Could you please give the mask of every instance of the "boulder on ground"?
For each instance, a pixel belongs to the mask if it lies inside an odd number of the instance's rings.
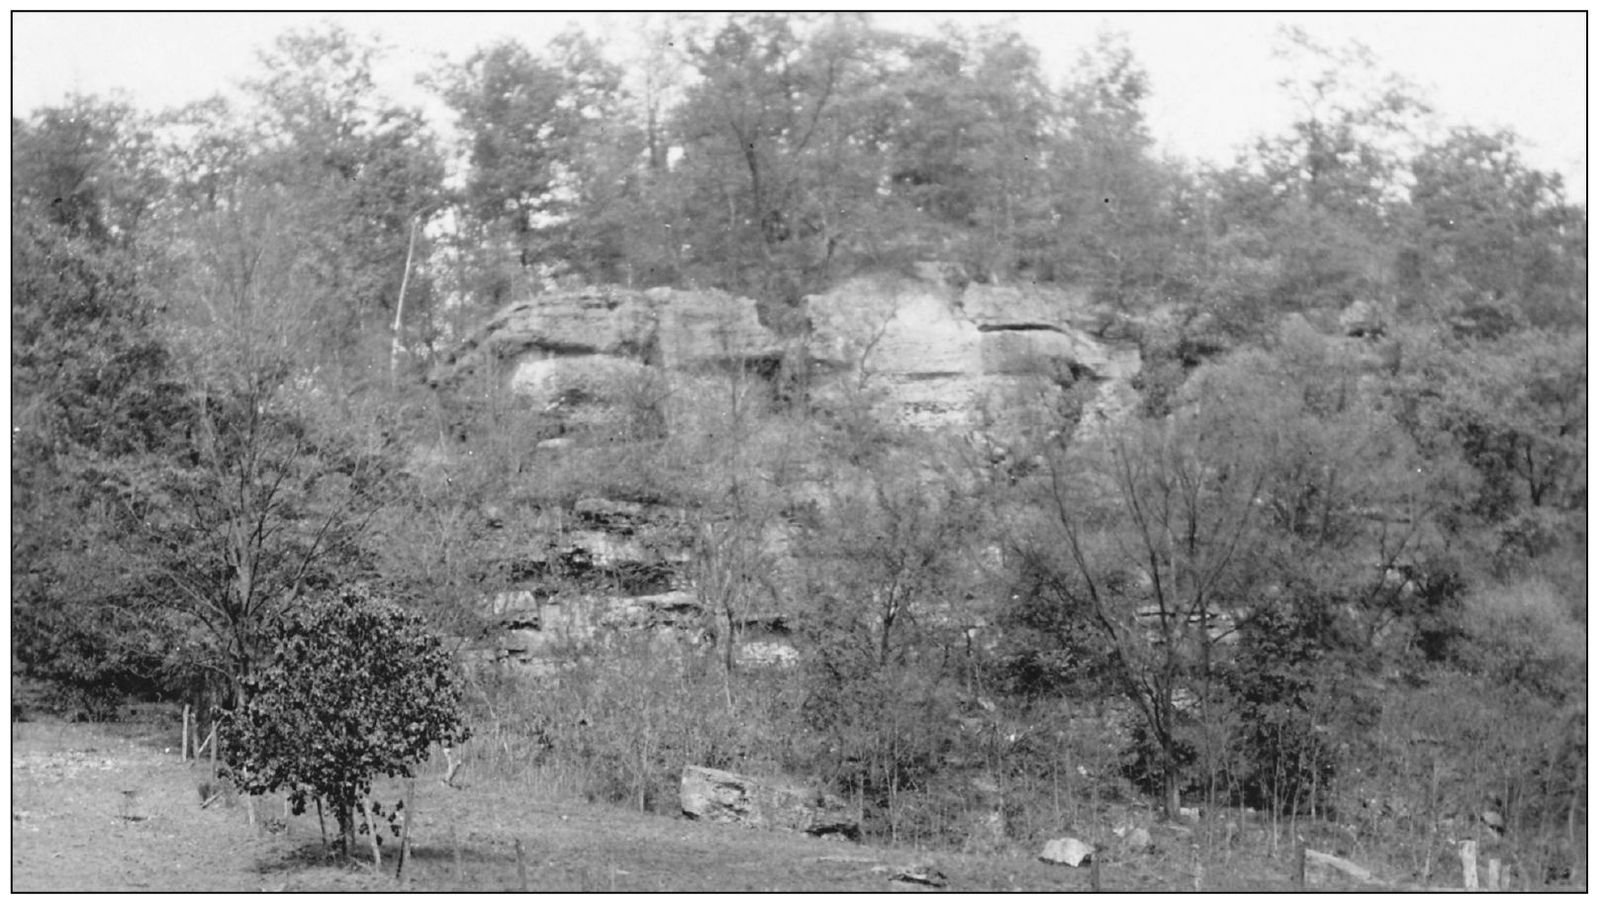
[[[797,831],[818,836],[837,834],[856,839],[859,831],[858,819],[840,798],[814,790],[762,780],[726,771],[698,766],[687,766],[683,769],[680,795],[683,814],[691,819]]]
[[[947,885],[947,877],[928,860],[907,865],[900,866],[878,865],[871,869],[871,873],[884,874],[892,881],[932,887],[940,889]]]
[[[1152,838],[1150,833],[1146,828],[1138,826],[1132,826],[1128,828],[1117,828],[1116,833],[1121,839],[1121,846],[1131,852],[1142,852],[1152,847]]]
[[[1089,863],[1094,848],[1076,838],[1066,837],[1048,841],[1039,854],[1039,860],[1053,864],[1059,864],[1074,867]]]
[[[1357,884],[1364,885],[1374,884],[1378,882],[1368,870],[1350,861],[1325,853],[1306,849],[1304,853],[1303,879],[1306,886]]]

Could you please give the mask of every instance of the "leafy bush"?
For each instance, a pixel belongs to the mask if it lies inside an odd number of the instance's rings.
[[[1464,623],[1467,637],[1457,647],[1457,659],[1466,670],[1478,672],[1495,682],[1519,686],[1550,702],[1564,704],[1586,680],[1586,635],[1549,582],[1536,576],[1508,585],[1492,586],[1472,591],[1467,596]]]
[[[276,631],[272,659],[244,679],[245,706],[223,714],[218,732],[220,749],[232,780],[248,793],[261,794],[287,788],[294,813],[303,813],[309,799],[331,806],[345,847],[354,833],[354,812],[377,776],[410,776],[413,765],[427,758],[432,744],[456,745],[470,736],[459,715],[460,690],[451,677],[451,660],[436,638],[423,630],[420,620],[359,584],[315,601],[285,617]]]

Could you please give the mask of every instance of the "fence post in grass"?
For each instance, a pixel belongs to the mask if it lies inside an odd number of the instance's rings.
[[[1463,888],[1468,891],[1476,891],[1478,887],[1477,860],[1477,844],[1475,840],[1463,840],[1458,843],[1463,877]]]
[[[1308,848],[1300,847],[1298,853],[1298,868],[1297,877],[1300,892],[1307,890]]]
[[[463,881],[463,876],[462,859],[460,847],[454,821],[449,826],[449,833],[452,846],[454,869],[454,875],[456,883],[460,885]]]
[[[367,801],[364,797],[360,802],[369,833],[374,862],[375,873],[379,872],[382,866],[377,830],[373,821]]]
[[[408,782],[404,808],[400,850],[398,854],[397,877],[405,888],[408,876],[406,869],[406,864],[410,857],[410,825],[414,810],[415,798],[415,780],[409,778]]]
[[[1101,892],[1101,852],[1098,847],[1094,847],[1091,856],[1091,892]]]
[[[1501,861],[1497,858],[1489,858],[1487,862],[1487,868],[1488,874],[1486,887],[1490,891],[1500,891],[1501,887]]]
[[[185,704],[183,708],[183,719],[181,737],[181,761],[188,761],[190,708],[190,704]]]
[[[526,863],[521,841],[515,838],[515,853],[517,860],[517,866],[520,892],[529,892]]]
[[[214,720],[207,739],[211,744],[211,771],[213,778],[216,778],[218,767],[218,754],[217,725]]]

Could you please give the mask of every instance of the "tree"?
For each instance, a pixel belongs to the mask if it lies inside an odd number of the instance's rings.
[[[1410,298],[1438,316],[1450,316],[1458,331],[1488,337],[1526,321],[1545,327],[1568,327],[1582,322],[1586,247],[1586,214],[1565,202],[1560,176],[1527,169],[1519,155],[1516,136],[1508,131],[1489,133],[1458,127],[1446,139],[1423,149],[1412,161],[1411,205],[1416,216],[1415,231],[1401,261]]]
[[[168,686],[176,673],[174,621],[136,613],[124,600],[120,570],[105,549],[121,532],[107,509],[107,470],[127,454],[168,452],[183,439],[183,388],[159,329],[151,272],[160,269],[161,250],[144,232],[161,183],[150,154],[148,123],[121,104],[77,96],[66,107],[41,109],[30,120],[14,122],[11,262],[13,427],[11,440],[14,651],[27,672],[56,681],[103,713],[121,690]]]
[[[1298,27],[1283,27],[1276,50],[1290,71],[1279,83],[1300,110],[1289,134],[1261,139],[1255,150],[1273,191],[1285,199],[1296,199],[1372,231],[1385,226],[1384,212],[1389,199],[1398,199],[1416,124],[1431,108],[1417,96],[1417,88],[1397,73],[1382,72],[1373,51],[1357,41],[1339,49],[1324,45]]]
[[[557,191],[564,140],[570,125],[561,106],[565,86],[562,71],[539,60],[520,43],[510,39],[476,51],[459,69],[453,68],[437,81],[437,89],[457,115],[470,169],[462,203],[466,216],[489,231],[487,235],[507,241],[522,267],[535,263],[539,249],[534,236],[544,220],[559,213]]]
[[[1451,496],[1455,529],[1468,549],[1502,575],[1518,572],[1557,550],[1567,557],[1581,552],[1586,504],[1586,371],[1585,336],[1527,329],[1492,340],[1480,340],[1457,346],[1421,349],[1400,386],[1400,418],[1441,467],[1462,466],[1464,473]],[[1548,574],[1561,574],[1557,566],[1547,565]]]
[[[1054,263],[1057,276],[1090,284],[1100,298],[1124,307],[1164,283],[1180,223],[1167,202],[1170,176],[1152,156],[1152,142],[1142,106],[1151,92],[1147,75],[1122,35],[1101,33],[1094,48],[1084,52],[1062,100],[1068,133],[1057,137],[1053,145],[1053,212],[1058,224]]]
[[[415,322],[431,314],[428,240],[417,242],[417,230],[443,207],[444,163],[421,113],[389,102],[376,88],[372,70],[382,48],[333,26],[324,29],[286,32],[260,58],[266,74],[246,82],[245,145],[254,149],[235,176],[253,195],[242,204],[267,203],[267,210],[246,208],[246,215],[274,215],[273,227],[294,233],[313,340],[325,366],[340,367],[353,379],[392,345],[391,330],[404,279],[411,297],[404,302]]]
[[[377,777],[411,777],[414,765],[427,759],[433,743],[449,747],[464,742],[471,735],[459,717],[460,689],[451,676],[452,660],[418,618],[399,609],[392,601],[357,583],[302,607],[275,627],[271,660],[244,682],[245,704],[223,716],[217,738],[232,781],[254,796],[286,788],[294,813],[304,813],[308,800],[331,807],[347,855],[356,831],[356,811]]]
[[[874,49],[883,38],[855,15],[835,14],[828,18],[757,14],[731,16],[711,35],[692,33],[686,37],[687,55],[701,79],[689,86],[671,125],[685,156],[675,168],[684,186],[684,241],[692,246],[693,277],[785,307],[818,288],[837,261],[836,252],[861,236],[862,221],[853,214],[863,210],[876,184],[876,168],[858,163],[867,148],[855,133],[865,92],[876,97]]]
[[[130,591],[142,607],[168,610],[197,626],[210,686],[221,691],[223,705],[237,705],[244,697],[246,679],[268,649],[264,641],[278,618],[294,609],[309,590],[326,589],[367,569],[360,537],[389,484],[389,457],[359,428],[336,428],[316,421],[316,413],[304,407],[310,399],[286,383],[283,370],[259,370],[202,383],[189,397],[189,435],[178,453],[132,456],[111,465],[107,485],[115,491],[114,515],[126,531],[116,543]]]
[[[1287,133],[1263,137],[1220,185],[1223,190],[1218,228],[1234,226],[1258,232],[1273,267],[1267,294],[1258,304],[1269,309],[1343,308],[1357,300],[1386,301],[1393,283],[1398,210],[1407,194],[1407,161],[1421,117],[1429,110],[1413,86],[1396,74],[1382,72],[1373,53],[1359,43],[1341,48],[1326,47],[1296,27],[1282,31],[1278,52],[1290,70],[1280,84],[1300,110]]]
[[[862,654],[876,668],[885,669],[906,663],[928,639],[954,617],[953,598],[965,591],[965,534],[973,535],[980,512],[948,472],[933,471],[914,462],[913,454],[898,453],[872,460],[858,477],[846,477],[830,494],[829,510],[807,544],[812,591],[836,597],[837,613],[846,619],[827,622],[821,632],[835,629],[834,639],[850,652]]]
[[[901,37],[886,44],[884,99],[877,104],[867,130],[886,162],[876,192],[889,198],[907,221],[898,226],[907,236],[902,255],[924,259],[936,253],[963,263],[968,277],[981,281],[1013,276],[1031,266],[1045,273],[1044,252],[1051,242],[1052,218],[1049,205],[1050,139],[1061,115],[1059,105],[1044,81],[1036,51],[1017,31],[1001,28],[970,34],[948,24],[940,38]]]
[[[1025,577],[1058,599],[1071,618],[1058,624],[1068,640],[1096,635],[1099,651],[1110,653],[1120,687],[1138,713],[1157,770],[1156,785],[1173,814],[1196,749],[1184,737],[1193,720],[1231,699],[1219,692],[1231,664],[1254,666],[1256,659],[1231,646],[1245,627],[1272,635],[1312,627],[1319,645],[1366,655],[1383,650],[1387,623],[1408,615],[1411,589],[1391,573],[1424,563],[1432,508],[1413,445],[1375,393],[1363,390],[1360,363],[1307,330],[1292,328],[1274,354],[1247,351],[1201,370],[1181,391],[1175,413],[1044,454],[1049,470],[1036,484],[1035,512],[1019,515],[1013,530]],[[1259,673],[1254,701],[1265,709],[1271,688],[1301,689],[1302,680]],[[1279,708],[1341,709],[1311,696],[1278,696]],[[1295,667],[1327,657],[1323,651],[1281,660]]]
[[[1016,547],[1027,570],[1079,617],[1090,622],[1115,657],[1119,683],[1157,747],[1161,797],[1171,818],[1178,814],[1184,769],[1193,753],[1181,738],[1187,695],[1208,679],[1216,616],[1227,614],[1226,598],[1251,590],[1259,573],[1249,563],[1261,534],[1251,526],[1269,474],[1264,450],[1254,444],[1267,433],[1263,419],[1233,420],[1220,401],[1210,398],[1198,410],[1169,421],[1141,424],[1135,436],[1113,436],[1097,450],[1070,449],[1051,457],[1038,521],[1016,532]]]
[[[14,120],[12,142],[13,206],[23,202],[73,237],[84,237],[98,244],[131,248],[148,212],[156,205],[164,184],[156,163],[152,122],[124,102],[74,94],[63,106],[41,108],[27,121]]]
[[[389,426],[367,389],[375,384],[329,363],[340,347],[329,342],[330,272],[320,264],[322,201],[295,189],[272,186],[250,160],[219,191],[219,203],[191,208],[185,220],[164,223],[177,237],[162,281],[166,345],[183,380],[182,436],[163,452],[128,453],[107,466],[104,483],[120,534],[109,543],[119,557],[118,575],[139,607],[178,617],[194,631],[189,640],[215,703],[235,704],[276,617],[293,607],[307,592],[364,574],[370,565],[360,540],[391,485],[398,427]]]

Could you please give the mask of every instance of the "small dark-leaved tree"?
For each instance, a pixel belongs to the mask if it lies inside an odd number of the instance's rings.
[[[254,796],[286,788],[294,813],[304,813],[309,798],[331,808],[337,821],[342,844],[349,853],[357,809],[377,776],[410,776],[413,765],[427,758],[432,743],[454,746],[470,736],[459,715],[460,688],[451,678],[451,660],[437,638],[425,632],[420,619],[359,584],[318,599],[286,616],[278,626],[271,659],[246,678],[244,707],[225,713],[219,730],[220,746],[233,782]]]

